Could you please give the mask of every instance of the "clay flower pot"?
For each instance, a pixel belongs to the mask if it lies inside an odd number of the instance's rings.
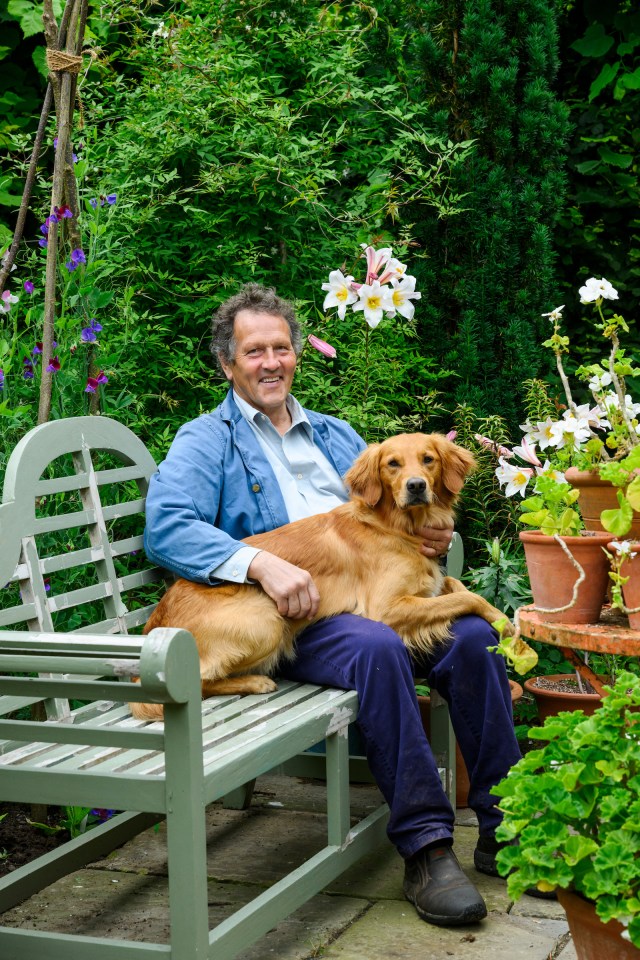
[[[541,723],[548,717],[557,715],[560,711],[570,711],[582,709],[586,715],[592,715],[596,708],[600,705],[601,699],[600,695],[595,693],[582,693],[578,690],[574,673],[531,678],[525,681],[524,686],[525,691],[534,697],[538,712],[538,717]],[[537,685],[539,680],[557,684],[562,683],[568,686],[575,683],[575,692]]]
[[[573,942],[578,960],[638,960],[640,952],[631,942],[622,938],[624,928],[615,918],[605,923],[598,917],[593,902],[571,891],[557,888],[558,899],[566,914]]]
[[[597,472],[587,471],[581,471],[576,468],[572,467],[565,471],[565,480],[575,489],[580,490],[579,504],[580,512],[587,530],[596,531],[604,531],[600,521],[600,516],[603,510],[612,509],[618,509],[617,490],[609,481],[602,480]],[[635,516],[632,522],[631,530],[626,536],[630,539],[640,539],[640,516]]]
[[[630,578],[622,587],[622,591],[625,607],[632,610],[640,607],[640,543],[633,546],[638,555],[634,558],[625,560],[621,567],[620,572],[621,576]],[[640,611],[628,614],[630,628],[636,630],[640,630]]]
[[[562,612],[548,613],[544,611],[563,607],[571,601],[574,587],[579,575],[576,568],[555,538],[538,531],[524,530],[518,534],[524,546],[526,562],[535,606],[541,609],[546,621],[561,623],[594,623],[598,621],[609,582],[609,561],[603,550],[611,540],[611,535],[604,532],[589,532],[582,536],[561,537],[576,561],[585,572],[585,580],[580,584],[575,604]]]

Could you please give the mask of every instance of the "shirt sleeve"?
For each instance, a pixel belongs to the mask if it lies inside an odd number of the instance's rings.
[[[238,583],[255,582],[248,580],[248,569],[255,556],[262,551],[257,548],[244,545],[239,549],[230,558],[211,571],[209,577],[210,581],[221,580]]]

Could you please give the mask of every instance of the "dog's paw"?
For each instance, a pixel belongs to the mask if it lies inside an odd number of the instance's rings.
[[[259,675],[253,675],[242,679],[247,682],[246,693],[256,694],[269,693],[277,690],[277,686],[276,682],[267,676]]]

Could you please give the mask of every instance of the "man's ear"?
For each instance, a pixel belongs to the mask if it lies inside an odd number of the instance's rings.
[[[380,501],[383,491],[380,475],[380,444],[372,444],[362,452],[345,476],[345,481],[353,497],[357,497],[365,501],[369,506],[373,507]]]
[[[232,382],[233,378],[232,371],[232,365],[225,360],[223,358],[221,353],[218,353],[218,360],[221,367],[228,381]]]

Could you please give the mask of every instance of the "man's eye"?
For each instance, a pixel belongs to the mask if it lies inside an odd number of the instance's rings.
[[[428,464],[432,463],[434,459],[433,457],[429,455],[425,455],[423,458],[423,463]]]
[[[246,351],[246,356],[253,357],[259,356],[264,352],[259,348],[255,348],[250,350]]]

